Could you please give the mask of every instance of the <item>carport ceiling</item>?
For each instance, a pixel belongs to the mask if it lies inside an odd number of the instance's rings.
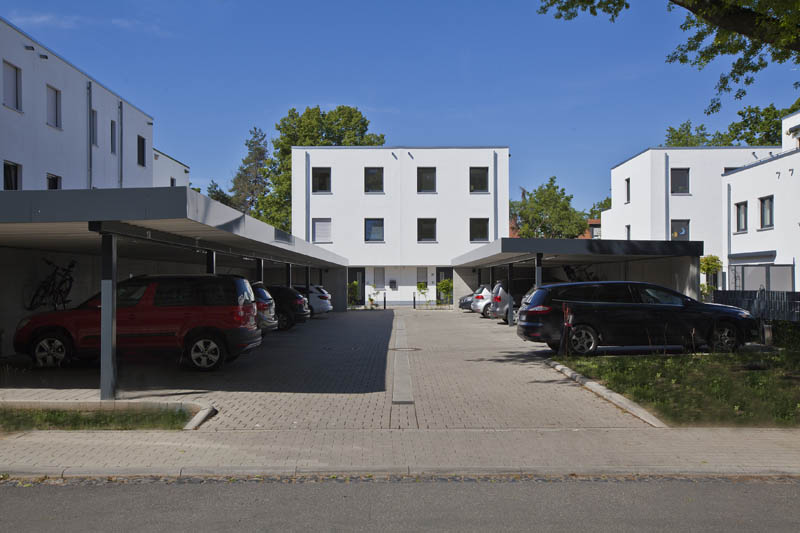
[[[570,264],[586,264],[609,263],[682,256],[699,257],[703,252],[703,243],[698,241],[650,241],[567,239],[530,239],[502,238],[456,258],[451,262],[454,267],[482,268],[506,265],[510,263],[534,265],[537,252],[543,254],[543,266],[558,266]]]
[[[126,257],[179,260],[196,257],[195,249],[209,249],[234,256],[260,258],[270,261],[320,267],[339,267],[348,265],[346,259],[300,239],[295,238],[185,187],[164,188],[33,191],[8,191],[0,196],[0,246],[78,253],[99,254],[100,248],[99,232],[120,234],[119,254]],[[179,248],[190,253],[180,253]]]

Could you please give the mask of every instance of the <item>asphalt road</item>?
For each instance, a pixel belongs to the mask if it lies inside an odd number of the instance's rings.
[[[181,480],[177,481],[143,480],[130,482],[72,481],[62,486],[14,481],[0,484],[0,523],[4,531],[28,531],[145,530],[149,531],[296,530],[354,531],[435,530],[482,531],[490,530],[651,531],[703,530],[708,531],[800,531],[800,480],[663,479],[611,480],[532,479],[513,482],[506,478],[484,478],[468,481],[449,479],[434,480],[352,481],[333,480],[313,481]]]

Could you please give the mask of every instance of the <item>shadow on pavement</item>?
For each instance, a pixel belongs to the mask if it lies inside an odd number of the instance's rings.
[[[183,390],[208,391],[279,392],[329,394],[360,394],[385,391],[386,360],[395,312],[388,310],[365,313],[332,313],[323,319],[315,319],[297,325],[289,331],[268,333],[258,348],[225,365],[216,372],[199,372],[187,367],[179,367],[177,354],[126,354],[118,356],[118,389],[125,392],[170,389],[177,391],[166,395],[184,395]],[[16,356],[0,363],[0,387],[7,388],[89,389],[99,387],[99,363],[79,362],[67,368],[31,368],[29,358]]]

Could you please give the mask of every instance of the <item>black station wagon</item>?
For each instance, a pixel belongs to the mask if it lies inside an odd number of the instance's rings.
[[[591,354],[600,346],[655,346],[676,345],[692,348],[707,346],[716,351],[733,351],[741,344],[758,337],[758,324],[748,311],[736,307],[699,302],[673,290],[648,283],[630,282],[582,282],[542,286],[526,295],[520,312],[517,333],[522,339],[547,343],[552,350],[559,350],[564,322],[570,323],[569,352],[579,354]]]

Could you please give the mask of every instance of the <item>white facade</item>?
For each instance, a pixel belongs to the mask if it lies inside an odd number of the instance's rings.
[[[744,168],[726,173],[722,178],[721,193],[725,199],[726,220],[721,232],[724,246],[722,258],[727,280],[727,287],[733,289],[756,290],[762,287],[769,290],[796,291],[800,286],[800,276],[796,265],[800,255],[800,210],[797,205],[800,194],[800,112],[783,118],[782,129],[784,134],[781,154],[774,151],[773,156],[750,165]]]
[[[292,147],[292,234],[315,243],[347,258],[352,272],[364,267],[364,280],[369,287],[365,295],[385,289],[388,303],[410,303],[417,288],[418,276],[425,275],[431,288],[430,299],[435,299],[436,267],[450,267],[453,258],[499,238],[509,236],[509,151],[508,147],[450,148],[396,147]],[[375,171],[365,169],[382,169],[382,190],[365,191],[366,173]],[[424,172],[425,189],[430,189],[430,177],[435,173],[435,185],[431,191],[418,192],[418,172]],[[419,219],[423,219],[423,235],[419,233]],[[329,188],[324,181],[329,168]],[[435,234],[429,233],[435,224]]]
[[[154,180],[153,118],[128,102],[0,17],[0,58],[2,62],[2,105],[0,109],[0,158],[4,163],[3,189],[37,190],[51,188],[73,189],[159,186]]]
[[[189,186],[190,178],[190,167],[154,148],[153,153],[154,160],[153,163],[153,186],[158,187],[181,186]]]
[[[720,185],[725,170],[746,165],[780,151],[780,147],[660,147],[648,149],[611,169],[611,190],[612,208],[602,213],[602,239],[658,240],[691,240],[704,242],[704,254],[723,255],[723,242],[721,230],[724,218],[724,199]],[[678,181],[686,179],[688,169],[688,183]]]

